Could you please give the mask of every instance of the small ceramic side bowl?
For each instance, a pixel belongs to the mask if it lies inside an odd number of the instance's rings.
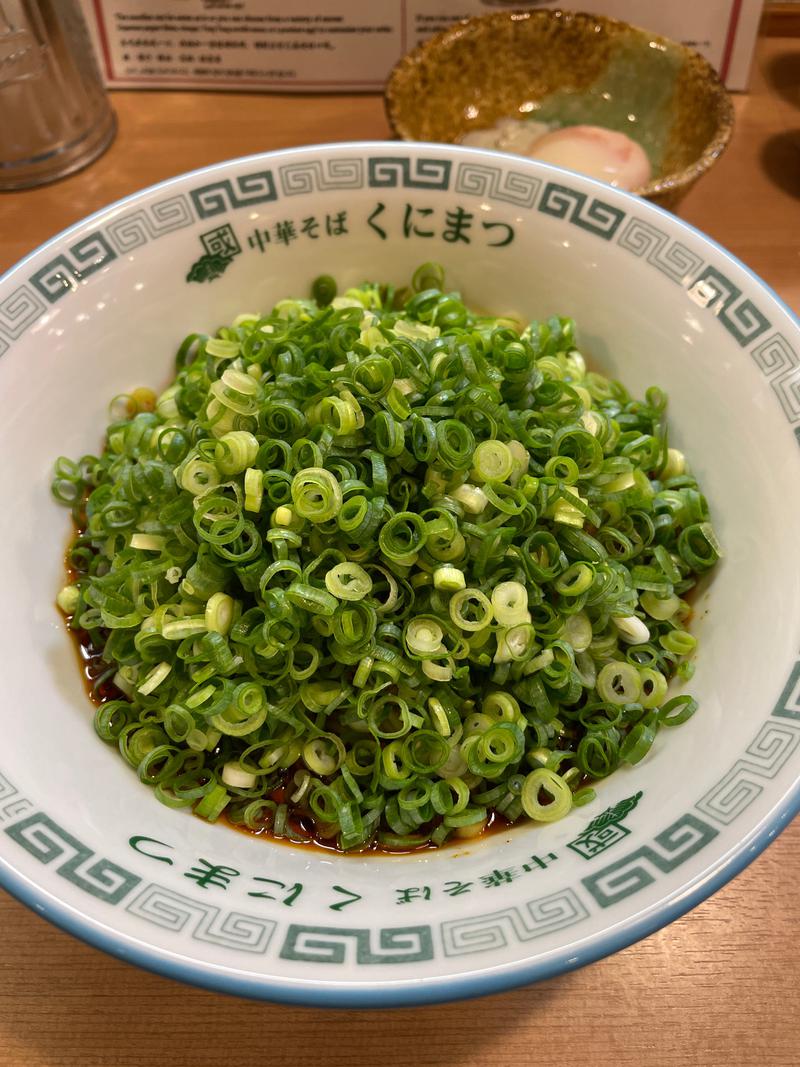
[[[396,65],[386,86],[385,101],[389,121],[396,135],[406,140],[456,143],[467,133],[492,126],[498,119],[510,117],[565,125],[586,124],[603,126],[626,134],[643,146],[652,167],[652,179],[634,192],[672,209],[724,151],[733,130],[733,106],[712,65],[696,52],[670,40],[616,20],[595,15],[557,11],[532,12],[500,12],[461,21],[419,46]]]
[[[322,1006],[383,1006],[430,1002],[494,992],[574,968],[631,943],[686,911],[742,869],[800,809],[800,447],[800,324],[763,283],[724,250],[673,215],[630,194],[535,161],[463,147],[379,142],[314,146],[229,161],[145,189],[63,231],[0,278],[0,657],[2,665],[0,775],[0,883],[45,917],[117,956],[183,980],[229,993]],[[401,286],[429,259],[442,264],[447,282],[471,306],[525,320],[572,315],[586,360],[639,395],[656,383],[669,394],[672,443],[687,453],[708,500],[726,556],[694,603],[699,652],[688,690],[699,700],[699,712],[677,729],[660,731],[648,757],[598,783],[596,798],[550,826],[530,823],[444,849],[405,855],[343,855],[255,837],[162,805],[115,750],[98,739],[73,646],[55,603],[71,521],[49,494],[54,457],[77,457],[100,448],[111,398],[140,386],[164,388],[174,373],[174,354],[187,333],[214,331],[240,313],[270,309],[281,297],[306,295],[315,276],[330,272],[342,289],[369,279]]]

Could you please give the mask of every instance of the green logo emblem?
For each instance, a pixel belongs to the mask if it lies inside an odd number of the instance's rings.
[[[241,252],[241,247],[231,225],[226,223],[219,226],[201,235],[200,239],[204,249],[204,253],[191,267],[186,280],[192,282],[200,282],[211,281],[223,274],[235,256]]]
[[[567,846],[585,859],[590,859],[606,850],[629,834],[630,830],[622,825],[623,821],[636,806],[643,795],[641,791],[630,797],[622,800],[612,807],[607,809],[590,822],[582,832]]]

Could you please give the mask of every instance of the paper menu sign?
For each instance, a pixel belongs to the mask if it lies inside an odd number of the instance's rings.
[[[411,48],[458,19],[505,9],[555,9],[564,5],[546,0],[533,3],[496,0],[334,0],[81,0],[109,88],[190,88],[320,92],[381,90],[394,63]],[[622,0],[582,1],[575,7],[632,22],[696,48],[716,66],[729,88],[745,88],[763,0]]]
[[[383,87],[390,69],[403,52],[402,3],[366,0],[290,0],[282,3],[259,0],[80,0],[101,58],[101,65],[108,87],[264,89],[275,91],[375,91]]]

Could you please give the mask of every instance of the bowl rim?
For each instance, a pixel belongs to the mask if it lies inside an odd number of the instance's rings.
[[[507,969],[489,968],[461,974],[419,979],[390,980],[382,985],[363,982],[335,983],[238,974],[225,966],[188,959],[177,952],[144,943],[135,936],[121,933],[100,919],[82,913],[16,870],[0,855],[0,886],[37,914],[83,942],[152,973],[213,991],[258,1000],[321,1008],[368,1008],[411,1007],[469,999],[502,992],[549,979],[612,955],[663,928],[711,896],[742,871],[800,814],[800,777],[761,820],[702,875],[689,891],[676,890],[669,901],[653,904],[644,912],[622,920],[614,927],[589,936],[589,945],[577,952],[568,946],[554,950],[544,958],[521,960]],[[58,245],[72,233],[160,189],[170,188],[191,178],[254,161],[272,161],[290,156],[316,154],[342,150],[359,153],[436,150],[495,159],[499,154],[519,166],[519,157],[466,146],[412,142],[399,146],[387,141],[349,141],[295,147],[225,159],[151,184],[98,209],[43,242],[0,275],[0,288],[34,257]],[[755,272],[703,231],[652,202],[646,209],[704,242],[741,271],[776,302],[800,334],[800,318]],[[580,180],[596,191],[609,195],[606,183],[543,162],[530,160],[535,167]],[[615,195],[638,202],[637,194],[615,189]]]
[[[397,95],[400,82],[412,71],[420,60],[443,46],[459,39],[468,32],[480,33],[481,27],[510,22],[551,22],[563,19],[580,22],[589,22],[606,27],[623,27],[660,44],[699,65],[714,93],[717,117],[715,132],[697,159],[683,168],[653,179],[636,190],[622,190],[644,198],[673,194],[678,191],[687,191],[723,154],[731,139],[735,118],[732,100],[711,63],[698,51],[669,38],[623,20],[581,11],[559,9],[517,11],[496,11],[459,20],[421,43],[399,60],[392,68],[384,90],[384,109],[391,129],[399,139],[416,143],[426,143],[415,138],[403,116]]]

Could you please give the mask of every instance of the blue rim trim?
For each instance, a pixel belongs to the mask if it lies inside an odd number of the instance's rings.
[[[478,974],[397,980],[378,988],[373,984],[311,983],[301,980],[244,977],[202,964],[184,962],[112,931],[77,913],[0,862],[0,885],[37,914],[86,943],[151,972],[217,992],[282,1003],[329,1008],[383,1008],[432,1004],[489,995],[550,978],[587,965],[625,948],[667,925],[701,903],[743,870],[767,847],[800,811],[800,784],[798,780],[773,814],[738,843],[733,853],[721,860],[688,891],[678,889],[669,901],[653,904],[646,915],[625,920],[620,930],[588,936],[586,949],[564,948],[545,960],[507,965]],[[39,253],[59,243],[64,237],[146,194],[229,165],[234,166],[252,160],[272,160],[287,156],[344,150],[398,153],[405,148],[394,143],[366,141],[302,147],[238,157],[182,174],[133,193],[76,222],[25,256],[0,277],[0,286]],[[657,205],[559,167],[537,163],[537,168],[587,183],[604,196],[613,195],[648,212],[655,212],[700,238],[754,281],[800,329],[800,319],[755,272],[703,232]],[[414,148],[426,148],[456,155],[481,155],[491,160],[501,155],[520,165],[519,157],[483,150],[414,142]]]
[[[397,981],[397,987],[376,988],[374,983],[360,985],[291,983],[284,979],[260,979],[210,971],[202,965],[164,957],[157,950],[126,943],[125,937],[99,929],[58,902],[51,903],[49,896],[0,864],[0,885],[39,915],[91,946],[148,971],[212,991],[259,1000],[321,1008],[375,1008],[412,1007],[473,998],[501,992],[548,979],[588,965],[625,948],[659,930],[704,901],[743,870],[767,847],[800,811],[800,781],[788,806],[774,815],[761,829],[740,843],[735,854],[686,894],[678,889],[670,903],[652,906],[657,912],[629,922],[620,931],[596,936],[583,953],[567,946],[548,960],[518,964],[495,973]]]

